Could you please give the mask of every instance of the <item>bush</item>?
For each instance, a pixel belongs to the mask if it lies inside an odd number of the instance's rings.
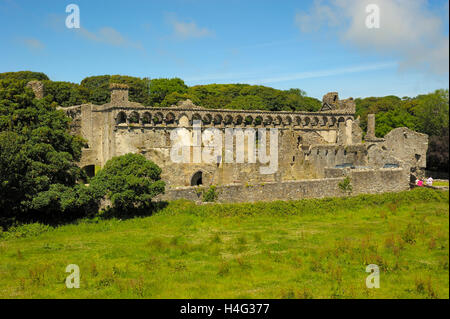
[[[338,184],[338,185],[342,192],[347,193],[351,193],[352,191],[352,187],[350,178],[347,175],[343,181]]]
[[[9,228],[7,232],[0,232],[0,238],[4,239],[21,238],[25,238],[37,236],[52,229],[50,226],[37,223],[33,223],[31,224],[26,224]]]
[[[217,192],[216,191],[216,186],[212,185],[203,195],[203,202],[213,202],[217,200],[218,196]]]
[[[130,153],[125,155],[113,158],[107,162],[103,169],[99,171],[97,175],[91,179],[90,186],[93,193],[106,195],[111,201],[114,210],[124,213],[130,213],[137,209],[147,209],[151,207],[151,202],[152,198],[159,194],[164,193],[165,188],[165,184],[160,178],[161,170],[156,164],[151,161],[146,159],[143,155]]]

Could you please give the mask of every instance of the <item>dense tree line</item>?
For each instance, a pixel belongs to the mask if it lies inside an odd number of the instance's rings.
[[[269,110],[273,111],[284,110],[301,110],[314,111],[319,109],[321,105],[319,100],[306,96],[305,92],[298,89],[292,89],[285,91],[262,86],[243,84],[214,84],[189,87],[180,78],[164,79],[166,78],[153,79],[114,75],[114,76],[105,75],[85,78],[80,86],[91,91],[89,101],[96,104],[101,104],[109,102],[109,83],[121,83],[129,85],[130,89],[129,95],[131,101],[138,102],[148,106],[158,106],[167,107],[189,98],[195,104],[205,107],[213,108]]]
[[[200,106],[209,108],[242,109],[279,111],[317,111],[321,106],[321,102],[317,99],[306,96],[305,92],[299,89],[281,90],[263,86],[243,84],[221,84],[199,85],[190,87],[186,85],[182,79],[176,78],[167,79],[163,78],[151,79],[117,75],[105,75],[88,77],[82,80],[80,84],[50,81],[46,75],[42,73],[26,71],[22,72],[12,72],[0,74],[0,79],[41,80],[44,84],[44,96],[61,106],[77,105],[90,102],[98,105],[110,102],[110,94],[109,87],[110,83],[120,83],[129,85],[129,97],[130,101],[141,103],[147,106],[157,107],[158,106],[167,107],[188,99]]]

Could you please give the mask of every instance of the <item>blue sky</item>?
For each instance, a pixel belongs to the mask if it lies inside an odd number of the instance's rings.
[[[393,95],[412,96],[448,87],[449,58],[448,17],[448,0],[427,1],[423,0],[328,0],[316,1],[223,0],[125,1],[103,0],[46,0],[38,1],[0,0],[0,25],[3,31],[0,35],[2,46],[0,53],[0,72],[27,70],[45,72],[52,80],[78,82],[87,76],[107,74],[118,74],[152,78],[165,77],[180,77],[189,85],[216,83],[243,83],[260,84],[281,89],[298,88],[317,98],[330,91],[338,91],[342,98]],[[81,29],[68,29],[65,24],[67,4],[79,5]],[[365,21],[369,14],[365,10],[369,3],[376,4],[380,9],[380,28],[366,28]]]

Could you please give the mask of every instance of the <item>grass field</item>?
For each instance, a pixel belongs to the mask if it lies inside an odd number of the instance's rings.
[[[52,228],[36,224],[19,227],[0,235],[0,298],[449,298],[449,197],[447,192],[423,188],[403,193],[283,202],[226,205],[212,204],[198,206],[186,201],[173,202],[152,216],[124,220],[112,219],[85,220],[74,224]],[[70,264],[76,264],[80,267],[81,285],[80,289],[66,289],[66,266]],[[380,267],[380,288],[368,289],[365,284],[368,274],[364,270],[369,263]]]
[[[434,183],[433,181],[433,186],[449,186],[449,182],[447,181],[435,181]]]

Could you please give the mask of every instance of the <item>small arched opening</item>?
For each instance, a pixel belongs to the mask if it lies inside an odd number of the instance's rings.
[[[198,171],[192,176],[191,181],[191,186],[196,186],[203,185],[203,173],[202,171]]]
[[[134,111],[130,114],[129,118],[129,122],[133,124],[135,124],[139,123],[140,117],[139,113],[135,111]]]
[[[174,113],[170,112],[166,114],[165,119],[166,124],[174,124],[175,122],[175,117]]]
[[[86,165],[88,166],[84,166],[83,169],[85,172],[87,176],[87,177],[91,178],[95,176],[95,165]]]
[[[149,112],[145,112],[143,115],[142,120],[142,124],[151,124],[151,120],[152,118],[150,113]]]
[[[125,112],[122,111],[118,113],[116,120],[116,124],[121,124],[126,123],[127,119],[127,117],[125,113]]]

